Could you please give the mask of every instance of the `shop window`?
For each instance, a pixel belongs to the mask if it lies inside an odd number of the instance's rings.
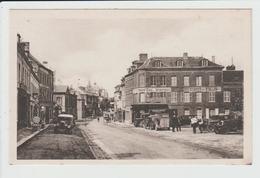
[[[197,110],[197,118],[200,119],[202,118],[202,110],[203,109],[199,108]]]
[[[190,115],[190,110],[188,109],[184,109],[184,115],[186,116]]]
[[[229,115],[230,114],[230,110],[229,109],[225,109],[225,115]]]
[[[212,109],[210,111],[210,116],[214,116],[215,115],[215,111],[216,110]]]

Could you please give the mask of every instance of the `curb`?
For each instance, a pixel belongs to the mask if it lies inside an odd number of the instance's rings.
[[[35,132],[29,136],[24,138],[17,142],[17,148],[18,148],[22,145],[26,143],[34,137],[40,133],[45,130],[49,127],[49,124],[45,126],[46,127]]]

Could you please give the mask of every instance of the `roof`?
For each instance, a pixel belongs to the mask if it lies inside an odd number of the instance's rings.
[[[57,93],[66,93],[68,89],[68,86],[64,85],[58,85],[54,86],[54,92]]]
[[[38,64],[40,68],[41,67],[48,71],[49,72],[53,73],[53,71],[45,66],[35,57],[30,53],[29,54],[29,58],[37,63],[37,66]]]
[[[145,60],[143,64],[135,70],[125,75],[125,77],[130,75],[140,69],[184,69],[182,68],[191,69],[210,69],[214,68],[223,69],[224,67],[224,66],[217,64],[203,57],[189,56],[185,57],[153,57],[146,60]],[[162,65],[160,67],[156,67],[154,66],[154,62],[159,60],[160,61]],[[179,60],[183,61],[183,66],[181,67],[177,66],[177,61],[179,61]],[[208,63],[208,65],[207,66],[203,66],[201,65],[203,60],[207,61]]]
[[[243,76],[244,72],[240,70],[225,70],[227,71],[223,71],[223,82],[243,82],[244,78]]]
[[[207,67],[219,67],[224,68],[224,67],[209,60],[203,57],[186,57],[188,58],[180,57],[152,57],[145,61],[143,65],[139,67],[139,69],[155,67],[153,67],[153,62],[158,60],[161,61],[162,65],[160,68],[172,68],[176,67],[180,68],[177,65],[177,61],[182,60],[184,64],[182,68],[186,68]],[[201,64],[202,60],[204,60],[208,61],[208,65],[206,66],[202,66]]]

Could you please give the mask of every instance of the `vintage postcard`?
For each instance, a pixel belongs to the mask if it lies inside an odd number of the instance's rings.
[[[12,63],[10,75],[12,82],[10,87],[12,108],[10,120],[10,164],[44,163],[55,164],[127,163],[136,164],[140,163],[207,164],[239,164],[243,165],[252,163],[252,141],[251,128],[252,118],[251,99],[252,84],[251,9],[111,9],[10,9],[9,13],[10,63]]]

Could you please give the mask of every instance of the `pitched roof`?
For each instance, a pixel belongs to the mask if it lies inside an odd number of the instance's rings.
[[[239,71],[235,70],[225,70],[227,71],[223,71],[223,82],[243,82],[244,78],[243,73],[243,71],[237,70]]]
[[[57,93],[66,93],[67,92],[68,86],[64,85],[58,85],[54,86],[54,92]]]
[[[190,68],[207,67],[219,67],[224,68],[224,67],[209,60],[203,57],[186,57],[188,58],[180,57],[152,57],[145,61],[144,64],[139,67],[139,69],[150,68],[154,68],[153,63],[155,61],[161,61],[162,65],[160,68],[173,68],[177,67],[180,68],[177,65],[177,61],[180,60],[182,60],[184,65],[183,66],[182,68]],[[208,61],[208,65],[206,66],[202,66],[201,64],[202,60],[204,60]]]

